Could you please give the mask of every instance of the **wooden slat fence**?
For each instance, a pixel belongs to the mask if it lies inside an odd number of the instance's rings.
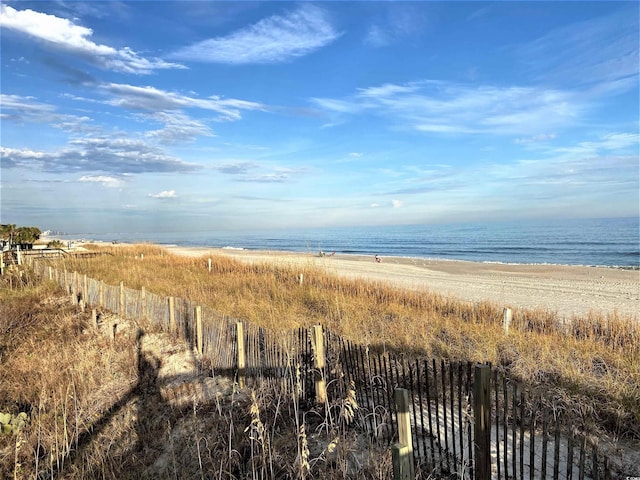
[[[299,394],[302,399],[311,402],[314,398],[314,382],[319,374],[326,380],[328,401],[327,408],[335,410],[335,419],[350,389],[354,391],[358,407],[351,426],[369,435],[373,440],[391,445],[398,437],[394,390],[400,387],[409,391],[414,463],[420,477],[455,475],[459,478],[474,479],[474,366],[470,363],[421,358],[390,351],[378,346],[357,344],[329,331],[324,332],[325,367],[323,372],[314,371],[314,355],[309,330],[301,329],[285,333],[270,331],[242,321],[246,360],[243,375],[249,385],[273,384]],[[525,391],[505,372],[493,367],[491,379],[491,477],[504,480],[563,479],[575,480],[612,478],[616,475],[608,461],[598,450],[588,418],[578,418],[543,394]],[[203,322],[201,368],[213,374],[228,374],[238,377],[237,321],[206,306],[201,308]],[[121,288],[69,272],[52,269],[51,278],[75,296],[114,312],[120,311]],[[168,298],[146,292],[143,299],[142,292],[124,287],[125,316],[133,318],[145,317],[166,331],[171,331]],[[195,302],[175,298],[175,333],[192,347],[196,346]],[[33,266],[43,277],[49,278],[49,266],[37,261]]]

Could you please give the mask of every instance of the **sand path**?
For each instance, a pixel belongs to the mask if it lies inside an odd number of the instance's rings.
[[[317,266],[344,277],[385,282],[396,286],[431,292],[469,302],[488,301],[513,308],[540,308],[556,312],[561,317],[568,318],[574,315],[583,315],[591,312],[617,313],[638,318],[640,310],[640,271],[595,267],[543,265],[515,265],[394,257],[383,257],[381,263],[376,263],[372,256],[338,255],[321,257],[317,254],[273,251],[244,250],[171,246],[169,250],[178,255],[197,257],[211,255],[224,255],[248,262],[264,262],[280,265]]]

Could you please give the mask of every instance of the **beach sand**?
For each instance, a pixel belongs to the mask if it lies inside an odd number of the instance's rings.
[[[395,286],[434,293],[468,302],[488,301],[503,307],[533,309],[540,308],[557,313],[559,317],[568,319],[573,315],[584,315],[590,313],[618,313],[625,316],[630,315],[637,319],[640,311],[640,271],[600,267],[541,265],[516,265],[395,257],[382,257],[381,263],[376,263],[373,256],[341,255],[324,256],[308,253],[171,246],[167,248],[176,255],[196,257],[219,255],[229,256],[245,262],[265,262],[270,264],[306,267],[319,267],[343,277],[384,282]]]

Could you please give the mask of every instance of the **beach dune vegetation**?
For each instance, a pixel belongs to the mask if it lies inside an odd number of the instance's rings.
[[[223,255],[211,257],[211,272],[207,257],[195,258],[175,255],[157,246],[145,245],[97,247],[111,255],[88,258],[65,259],[56,265],[116,285],[122,280],[129,288],[142,289],[161,295],[186,298],[230,316],[273,330],[287,330],[319,324],[351,341],[404,353],[455,361],[490,362],[505,369],[513,376],[531,388],[555,389],[593,406],[604,429],[618,436],[640,437],[640,333],[637,328],[637,319],[612,313],[597,313],[569,319],[567,328],[556,313],[542,309],[515,309],[510,333],[506,336],[502,323],[502,307],[488,302],[469,303],[431,293],[398,288],[384,282],[342,278],[311,264],[290,266],[273,263],[246,263]]]

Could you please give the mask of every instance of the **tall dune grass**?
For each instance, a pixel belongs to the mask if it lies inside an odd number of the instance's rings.
[[[335,423],[319,426],[326,419],[280,390],[264,386],[252,392],[251,399],[224,382],[220,395],[209,401],[187,400],[185,405],[170,404],[160,393],[160,388],[169,388],[170,379],[159,379],[152,365],[141,351],[138,341],[140,329],[152,338],[151,344],[167,353],[188,348],[171,335],[157,331],[144,321],[126,322],[131,327],[114,340],[109,334],[109,324],[102,330],[53,283],[41,282],[26,269],[20,277],[14,271],[0,277],[0,412],[27,415],[26,425],[19,431],[0,435],[0,479],[43,479],[225,478],[243,479],[268,478],[321,478],[385,479],[391,477],[391,454],[386,445],[367,443],[359,436]],[[195,374],[181,379],[178,389],[202,380]],[[352,396],[341,400],[355,415]]]
[[[516,310],[510,334],[506,336],[501,325],[503,307],[486,302],[471,304],[432,294],[397,288],[384,283],[340,278],[312,265],[289,267],[266,263],[248,264],[223,256],[212,256],[212,272],[207,270],[207,258],[188,258],[173,255],[154,245],[135,245],[103,249],[108,255],[84,259],[66,259],[59,266],[115,285],[122,281],[130,288],[139,289],[143,287],[156,294],[186,298],[224,313],[270,329],[283,330],[320,324],[350,340],[418,355],[476,362],[490,362],[503,367],[528,386],[555,389],[579,402],[592,404],[604,428],[614,435],[640,438],[640,331],[636,319],[615,314],[592,314],[571,319],[569,327],[564,327],[554,312],[539,310]]]

